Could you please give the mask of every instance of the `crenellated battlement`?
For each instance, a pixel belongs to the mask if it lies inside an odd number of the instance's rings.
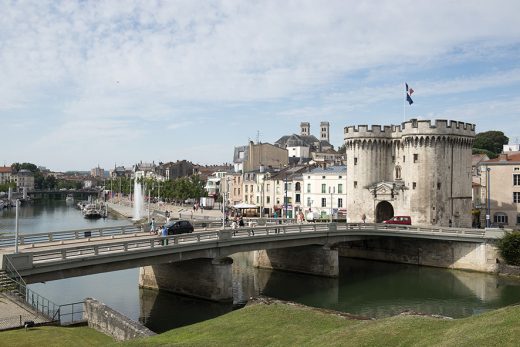
[[[404,136],[417,135],[447,135],[469,137],[475,137],[475,124],[468,123],[451,120],[425,120],[411,119],[399,125],[386,125],[382,127],[381,125],[367,125],[349,126],[344,128],[344,140],[360,138],[400,138]]]

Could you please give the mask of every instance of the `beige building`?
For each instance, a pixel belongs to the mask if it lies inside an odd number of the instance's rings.
[[[509,152],[500,154],[498,158],[488,160],[480,164],[482,195],[481,200],[483,203],[481,206],[483,220],[488,214],[490,222],[496,225],[517,228],[520,224],[520,152]]]
[[[268,143],[259,143],[255,144],[251,141],[247,146],[236,147],[234,155],[234,171],[237,172],[245,172],[244,173],[252,171],[260,170],[260,167],[282,168],[288,164],[288,152],[286,149],[278,147]]]
[[[23,169],[22,169],[14,175],[14,179],[17,185],[17,190],[21,191],[25,188],[28,190],[34,190],[34,175],[31,171]]]
[[[344,132],[348,173],[347,198],[347,217],[350,222],[360,222],[362,214],[366,214],[367,222],[381,222],[396,215],[412,216],[412,224],[470,227],[472,219],[471,210],[472,177],[471,173],[472,161],[472,146],[475,135],[475,125],[456,121],[440,120],[434,121],[413,119],[398,125],[385,126],[375,125],[369,127],[365,125],[345,127]]]

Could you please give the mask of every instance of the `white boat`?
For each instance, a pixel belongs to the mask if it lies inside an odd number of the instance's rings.
[[[68,203],[72,203],[74,202],[74,198],[72,194],[68,194],[66,197],[65,201]]]

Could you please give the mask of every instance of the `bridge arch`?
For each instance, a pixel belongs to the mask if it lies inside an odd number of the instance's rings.
[[[392,205],[387,201],[382,201],[377,204],[376,209],[376,223],[380,223],[384,221],[385,220],[392,218],[394,215],[394,210]]]

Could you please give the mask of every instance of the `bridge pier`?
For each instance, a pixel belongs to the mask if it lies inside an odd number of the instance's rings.
[[[172,263],[167,263],[141,267],[139,277],[139,286],[145,288],[157,289],[169,291],[175,293],[208,300],[220,302],[228,302],[233,300],[232,289],[232,266],[233,260],[229,257],[212,259],[204,258]]]
[[[294,272],[309,274],[327,277],[338,277],[339,271],[338,250],[325,246],[313,246],[306,246],[286,248],[263,250],[255,251],[253,264],[255,267]]]

